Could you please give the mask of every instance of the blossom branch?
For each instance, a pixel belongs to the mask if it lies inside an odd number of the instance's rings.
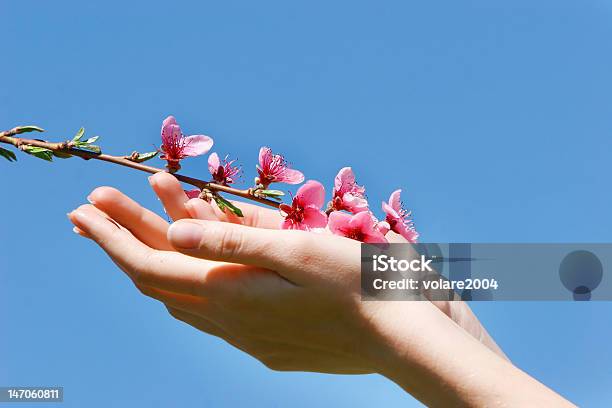
[[[214,200],[221,212],[228,211],[238,216],[243,217],[242,210],[219,194],[226,193],[278,209],[283,218],[280,228],[313,231],[327,230],[334,234],[368,243],[388,243],[386,236],[390,231],[400,235],[408,242],[416,242],[419,234],[414,227],[411,212],[405,209],[400,198],[401,190],[394,191],[387,202],[381,202],[386,218],[379,220],[374,214],[365,195],[365,187],[358,185],[351,167],[343,167],[335,178],[331,198],[324,211],[325,187],[316,180],[308,180],[292,195],[290,204],[282,203],[283,191],[268,188],[272,183],[300,184],[305,181],[304,174],[291,166],[281,154],[273,153],[269,147],[262,147],[259,152],[259,161],[253,187],[243,190],[231,187],[243,170],[235,164],[236,160],[221,159],[216,152],[209,153],[208,170],[211,176],[209,181],[178,174],[183,159],[205,155],[210,151],[214,143],[212,138],[203,134],[185,135],[174,117],[169,115],[162,123],[161,134],[162,144],[156,151],[119,156],[104,154],[95,143],[99,137],[84,138],[84,128],[80,129],[72,139],[61,142],[53,142],[32,138],[21,138],[20,134],[30,132],[44,132],[41,128],[34,126],[20,126],[0,133],[0,144],[11,145],[21,151],[47,161],[52,161],[54,157],[61,158],[79,157],[85,160],[100,160],[151,174],[169,172],[182,182],[198,188],[185,192],[188,197],[197,197],[209,202]],[[142,163],[159,155],[159,159],[166,162],[165,170]],[[14,152],[0,147],[0,156],[9,161],[18,160]]]
[[[23,130],[29,127],[17,127],[6,131],[0,132],[0,143],[9,144],[21,150],[25,150],[28,147],[36,147],[48,150],[56,154],[74,156],[87,160],[93,159],[108,162],[152,174],[160,172],[166,172],[167,170],[143,164],[137,161],[137,155],[123,156],[115,156],[78,148],[74,141],[54,142],[50,142],[34,139],[28,139],[15,136],[24,132]],[[178,180],[187,184],[194,186],[201,190],[206,189],[215,192],[222,192],[253,201],[275,208],[279,208],[279,203],[254,195],[251,189],[243,190],[206,181],[180,174],[173,174]]]

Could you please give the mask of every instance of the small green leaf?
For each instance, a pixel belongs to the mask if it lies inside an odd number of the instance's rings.
[[[218,206],[220,210],[224,212],[226,208],[227,209],[231,212],[240,217],[243,217],[243,214],[241,210],[229,201],[222,197],[218,195],[214,195],[213,197]]]
[[[101,152],[101,148],[99,146],[95,145],[88,145],[88,150],[89,150],[95,153],[100,154]]]
[[[278,190],[257,190],[258,194],[260,194],[266,196],[273,197],[275,198],[284,196],[286,194],[282,191]]]
[[[151,159],[155,157],[160,152],[156,151],[152,151],[154,152],[140,153],[139,153],[137,158],[131,160],[140,163]]]
[[[52,161],[53,155],[52,151],[48,149],[34,146],[26,146],[22,148],[22,150],[27,153],[34,156],[47,161]]]
[[[10,162],[18,160],[14,152],[11,151],[6,149],[0,148],[0,156],[4,157],[6,159]]]
[[[89,144],[86,142],[78,142],[73,146],[76,148],[80,150],[82,150],[99,154],[101,153],[101,149],[99,146],[95,145]]]
[[[65,159],[73,157],[71,154],[59,152],[54,151],[52,152],[53,156],[60,158]]]
[[[17,132],[17,134],[25,133],[30,132],[36,131],[37,132],[44,132],[44,129],[41,128],[37,126],[29,125],[27,126],[19,126]]]
[[[92,144],[98,140],[99,138],[99,136],[95,136],[93,137],[92,137],[86,140],[84,143],[91,144]]]
[[[85,131],[83,127],[82,126],[73,138],[72,141],[75,142],[79,142],[83,136]]]

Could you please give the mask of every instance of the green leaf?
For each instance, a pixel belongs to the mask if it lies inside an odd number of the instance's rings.
[[[82,126],[72,140],[76,149],[99,154],[101,153],[101,148],[98,146],[92,144],[99,139],[99,136],[95,136],[85,140],[81,140],[84,135],[85,130]]]
[[[75,142],[79,142],[83,136],[85,131],[83,127],[82,126],[73,138],[72,141]]]
[[[79,142],[84,135],[84,129],[82,126],[72,139],[73,142]]]
[[[36,131],[37,132],[44,132],[44,129],[41,128],[37,126],[29,125],[27,126],[22,126],[18,127],[17,134],[25,133],[30,132]]]
[[[26,146],[22,148],[22,150],[27,153],[34,156],[47,161],[52,161],[53,155],[52,151],[48,149],[34,146]]]
[[[215,194],[213,197],[218,206],[220,210],[224,212],[226,208],[227,209],[231,212],[240,217],[243,217],[243,214],[241,210],[237,207],[231,203],[231,202],[220,196]]]
[[[283,196],[286,194],[282,191],[278,190],[257,190],[257,193],[261,195],[274,198],[278,198]]]
[[[3,148],[0,148],[0,156],[4,157],[6,159],[10,162],[18,160],[14,152],[11,151]]]
[[[99,146],[95,145],[88,145],[87,148],[87,150],[89,150],[95,153],[100,154],[101,152],[101,148]]]
[[[54,151],[52,152],[53,156],[63,159],[65,159],[73,157],[71,154],[59,152]]]
[[[154,152],[140,153],[139,153],[137,158],[131,160],[140,163],[151,159],[155,157],[160,152],[156,151],[152,151]]]
[[[82,150],[99,154],[101,153],[101,149],[99,146],[95,145],[89,144],[86,142],[78,142],[73,146],[76,148],[80,150]]]

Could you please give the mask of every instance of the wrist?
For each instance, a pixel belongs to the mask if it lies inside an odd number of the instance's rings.
[[[370,326],[372,336],[368,353],[375,371],[393,381],[422,402],[431,406],[491,406],[501,402],[514,406],[537,405],[548,406],[552,404],[565,406],[567,402],[477,341],[429,302],[363,302],[362,307],[364,317]]]

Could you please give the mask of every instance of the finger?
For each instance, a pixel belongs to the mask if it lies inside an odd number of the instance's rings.
[[[277,209],[265,208],[254,204],[236,201],[232,201],[232,203],[238,206],[242,211],[244,215],[244,222],[241,224],[258,228],[275,229],[279,229],[284,219],[279,210]],[[239,221],[241,217],[237,217]]]
[[[88,196],[88,200],[98,209],[102,211],[121,225],[126,228],[138,239],[148,246],[156,249],[167,250],[172,250],[171,246],[167,241],[166,235],[169,224],[163,218],[151,211],[142,207],[142,206],[115,188],[107,187],[98,187]]]
[[[283,219],[279,211],[262,207],[248,203],[236,201],[231,202],[241,209],[244,217],[239,217],[229,211],[225,212],[221,211],[216,204],[207,202],[200,199],[191,199],[185,205],[191,218],[206,220],[229,222],[260,228],[273,229],[279,229]]]
[[[204,288],[212,285],[203,285],[206,268],[210,269],[211,262],[199,262],[195,259],[191,259],[175,252],[167,251],[156,251],[140,242],[126,230],[119,227],[100,215],[93,206],[87,206],[80,207],[69,215],[72,222],[99,245],[130,277],[137,285],[152,286],[173,292],[194,295],[206,295]]]
[[[185,206],[190,218],[213,221],[218,220],[221,214],[217,213],[211,204],[202,199],[198,198],[193,198],[186,202]]]
[[[73,227],[73,232],[85,238],[91,239],[90,238],[85,232],[84,232],[77,227],[75,227],[77,226]]]
[[[180,183],[175,177],[168,173],[162,172],[155,174],[148,179],[153,189],[161,201],[167,214],[175,221],[180,219],[189,218],[189,214],[184,206],[188,199]]]
[[[282,284],[289,284],[273,272],[244,265],[209,261],[188,256],[172,251],[164,251],[154,250],[136,239],[130,232],[101,215],[92,205],[85,205],[72,212],[69,217],[77,227],[93,239],[134,282],[139,287],[148,286],[171,292],[199,297],[207,297],[225,300],[258,298],[285,288]]]
[[[360,267],[360,247],[358,242],[331,235],[316,234],[311,232],[287,230],[267,230],[228,223],[190,219],[178,221],[171,225],[168,231],[168,240],[176,250],[191,256],[205,259],[258,266],[275,271],[294,283],[303,283],[306,278],[303,272],[318,273],[328,268],[330,273],[341,266]]]

